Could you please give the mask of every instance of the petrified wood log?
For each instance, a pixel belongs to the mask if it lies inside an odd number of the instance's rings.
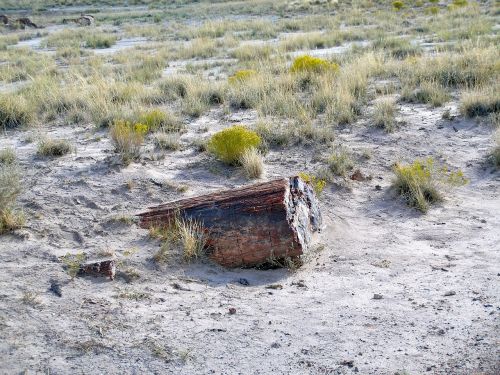
[[[241,188],[181,200],[153,207],[147,212],[139,214],[141,228],[146,228],[171,224],[177,215],[187,219],[199,221],[207,233],[207,251],[211,259],[226,267],[253,266],[288,257],[299,257],[309,246],[312,233],[319,230],[322,220],[317,201],[312,188],[298,177],[291,177],[252,185]]]
[[[115,276],[116,272],[116,267],[115,260],[104,260],[102,261],[94,262],[90,262],[80,265],[80,267],[77,274],[80,276],[90,275],[93,276],[106,276],[113,280]]]

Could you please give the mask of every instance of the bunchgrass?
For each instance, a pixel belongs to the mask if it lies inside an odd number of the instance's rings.
[[[254,179],[259,178],[262,176],[264,169],[264,165],[263,158],[260,152],[256,148],[252,147],[245,150],[241,156],[239,161],[244,171],[246,176],[250,179]]]
[[[23,97],[18,95],[0,95],[0,127],[9,129],[31,125],[35,117],[34,111]]]
[[[2,163],[0,166],[0,235],[22,227],[25,221],[24,215],[19,211],[14,208],[15,202],[21,190],[20,172],[17,166],[10,164],[7,165]]]
[[[72,147],[68,140],[60,139],[43,138],[38,144],[37,153],[39,156],[48,157],[59,157],[67,154],[72,151]]]
[[[126,165],[140,157],[142,145],[144,140],[144,138],[148,131],[148,127],[146,125],[139,123],[133,123],[123,120],[115,120],[110,129],[110,135],[116,152],[120,154],[123,162]]]
[[[346,174],[353,169],[355,165],[350,151],[346,147],[340,146],[336,146],[330,156],[328,157],[327,162],[330,171],[335,175],[344,177],[348,175]]]
[[[397,110],[395,102],[393,99],[383,99],[378,101],[375,105],[374,112],[374,125],[383,129],[388,132],[393,132],[396,126],[396,114]]]

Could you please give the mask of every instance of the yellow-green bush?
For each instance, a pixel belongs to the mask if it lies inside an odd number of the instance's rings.
[[[172,114],[156,109],[143,113],[139,117],[139,123],[143,124],[147,126],[149,131],[155,131],[161,129],[168,132],[176,132],[181,130],[182,124],[180,120]]]
[[[121,154],[122,159],[125,164],[129,163],[140,156],[140,151],[145,135],[148,131],[147,125],[139,123],[133,124],[127,121],[121,120],[115,120],[110,130],[110,135],[115,148],[115,151]]]
[[[468,183],[468,181],[460,170],[456,171],[451,171],[444,167],[437,167],[432,157],[424,160],[417,160],[410,164],[406,165],[395,164],[394,171],[396,177],[392,184],[396,190],[407,202],[409,206],[414,207],[423,212],[426,212],[431,204],[442,200],[442,196],[439,190],[439,185],[444,183],[452,185],[462,185]]]
[[[322,192],[326,186],[327,182],[326,180],[321,178],[304,172],[300,172],[298,175],[303,181],[311,185],[317,196],[319,196]]]
[[[228,82],[231,84],[236,84],[242,82],[243,82],[256,75],[258,73],[254,70],[248,69],[250,70],[242,70],[236,71],[233,75],[228,78]]]
[[[404,3],[401,1],[394,1],[393,3],[392,1],[392,5],[394,9],[398,11],[402,9],[404,7]]]
[[[245,151],[249,149],[258,147],[261,143],[261,139],[258,134],[241,125],[236,125],[215,133],[211,138],[208,144],[208,150],[215,154],[219,159],[228,164],[237,164]]]
[[[339,67],[336,63],[333,63],[326,60],[320,58],[307,55],[303,55],[296,58],[290,68],[291,72],[298,73],[304,72],[311,73],[334,72],[338,71]]]

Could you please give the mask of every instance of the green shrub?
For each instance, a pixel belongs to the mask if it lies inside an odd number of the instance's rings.
[[[231,84],[235,84],[243,82],[256,75],[258,73],[254,70],[240,70],[236,72],[233,75],[228,78],[228,82]]]
[[[317,196],[320,196],[322,192],[326,186],[327,182],[326,180],[316,176],[303,172],[299,172],[298,175],[303,181],[311,185]]]
[[[335,72],[339,70],[339,66],[336,64],[320,58],[307,55],[303,55],[305,56],[300,56],[295,59],[290,69],[293,73],[301,73],[303,72],[310,73]]]
[[[27,126],[33,121],[34,117],[34,111],[29,108],[28,104],[24,98],[19,96],[3,95],[0,98],[0,127],[7,128],[15,128],[21,126]]]
[[[460,7],[466,6],[468,4],[467,0],[453,0],[452,4],[455,6]]]
[[[407,165],[396,164],[394,168],[395,178],[393,182],[393,186],[396,190],[407,202],[409,206],[414,207],[423,212],[426,212],[431,204],[442,200],[442,196],[439,190],[439,185],[443,183],[454,185],[459,185],[466,184],[468,181],[460,170],[455,172],[449,171],[445,168],[438,168],[435,163],[432,157],[425,160],[417,160],[411,164]]]
[[[177,117],[170,113],[165,112],[157,109],[156,109],[146,112],[140,115],[138,122],[147,126],[149,131],[155,131],[160,130],[167,132],[179,132],[182,128],[182,123]]]
[[[37,154],[41,156],[50,157],[50,156],[57,157],[62,156],[72,151],[71,144],[66,140],[58,140],[52,139],[46,138],[48,139],[43,139],[38,143],[38,147]]]
[[[133,160],[139,157],[144,138],[148,131],[147,125],[139,123],[133,124],[127,121],[121,120],[115,120],[110,129],[110,135],[115,148],[115,152],[120,153],[123,163],[128,164]]]
[[[239,163],[240,159],[246,150],[258,147],[261,143],[261,139],[258,134],[240,125],[236,125],[215,133],[211,138],[208,144],[208,150],[215,154],[219,159],[228,164],[235,164]]]
[[[342,176],[346,176],[348,172],[354,168],[354,162],[351,155],[349,151],[343,147],[337,147],[330,156],[327,161],[330,171],[335,175]]]
[[[393,1],[392,4],[393,8],[398,11],[402,9],[404,7],[404,3],[401,1]]]

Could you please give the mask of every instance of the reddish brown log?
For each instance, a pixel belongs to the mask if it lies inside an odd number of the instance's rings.
[[[113,280],[115,276],[116,270],[116,265],[114,260],[105,260],[103,261],[95,262],[91,262],[80,265],[79,272],[78,270],[78,275],[106,276]]]
[[[316,198],[311,187],[298,177],[291,177],[252,185],[241,188],[181,200],[153,207],[147,212],[139,214],[140,226],[144,228],[155,226],[169,225],[177,215],[201,222],[208,236],[207,252],[214,261],[227,267],[254,266],[288,257],[298,257],[306,250],[311,240],[312,233],[319,230],[321,225],[321,216]]]

